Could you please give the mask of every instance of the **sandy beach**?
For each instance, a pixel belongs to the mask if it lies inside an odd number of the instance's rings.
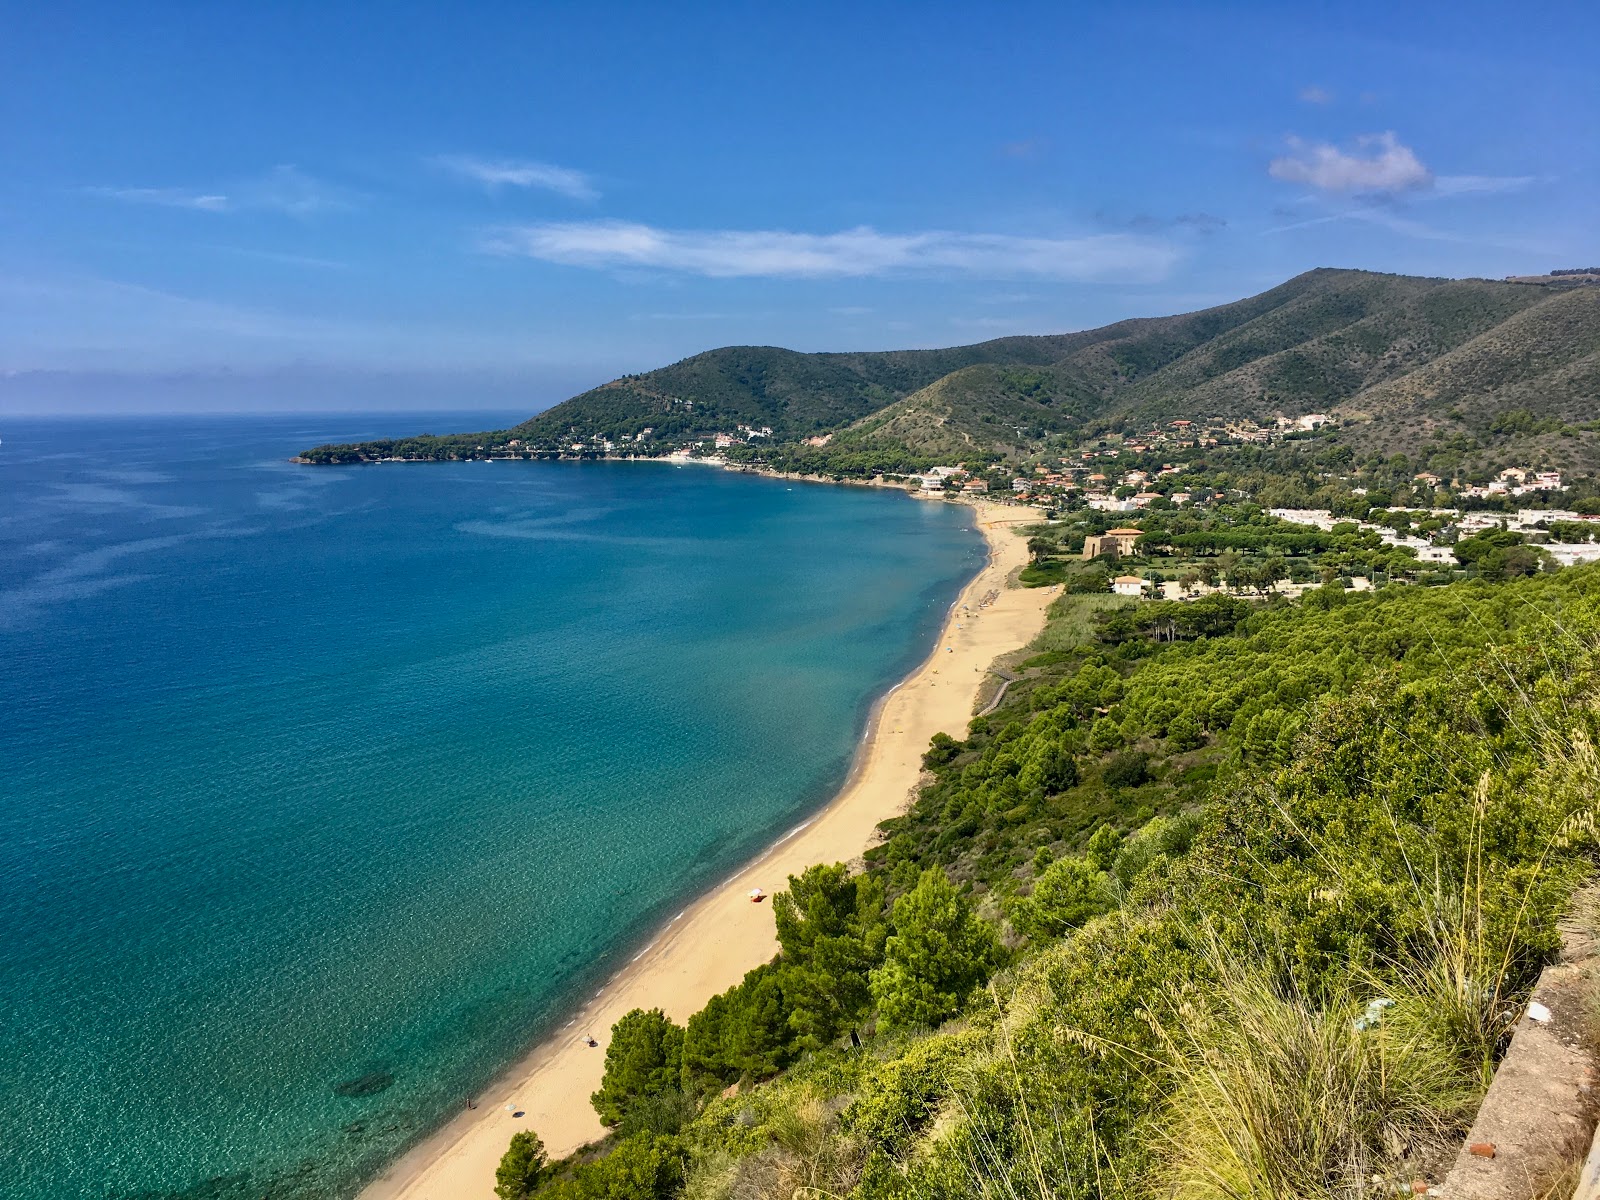
[[[829,807],[679,914],[560,1030],[476,1099],[478,1103],[399,1160],[364,1190],[362,1200],[494,1200],[494,1172],[513,1132],[533,1128],[553,1158],[563,1156],[605,1133],[588,1101],[601,1082],[606,1041],[613,1023],[632,1008],[659,1007],[679,1023],[778,951],[769,903],[751,903],[750,890],[760,886],[769,896],[811,864],[856,860],[873,841],[877,823],[904,810],[920,773],[920,757],[934,733],[963,734],[986,669],[996,657],[1021,647],[1037,633],[1057,589],[1007,589],[1005,579],[1028,559],[1025,544],[1013,527],[1039,518],[1034,510],[979,501],[972,507],[990,548],[989,562],[961,593],[930,657],[880,703],[851,777]],[[601,1044],[593,1049],[582,1040],[590,1032]]]

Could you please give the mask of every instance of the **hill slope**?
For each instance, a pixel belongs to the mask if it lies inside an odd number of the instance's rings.
[[[623,377],[566,401],[508,431],[308,451],[311,461],[346,461],[375,456],[470,457],[518,440],[527,449],[555,453],[614,440],[653,454],[742,426],[771,429],[773,444],[833,432],[841,445],[900,450],[919,456],[1021,456],[1045,437],[1118,417],[1141,421],[1218,416],[1257,419],[1330,411],[1355,423],[1340,436],[1367,450],[1406,449],[1422,437],[1462,433],[1490,441],[1555,435],[1572,421],[1592,419],[1600,392],[1600,290],[1547,284],[1435,279],[1318,268],[1249,299],[1189,314],[1130,320],[1075,334],[1010,338],[941,350],[807,354],[771,347],[723,347],[644,374]],[[1500,413],[1525,411],[1529,419],[1496,426]]]

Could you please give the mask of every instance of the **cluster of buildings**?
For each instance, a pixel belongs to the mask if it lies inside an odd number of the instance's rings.
[[[1018,476],[1012,479],[1012,492],[1022,499],[1044,498],[1080,493],[1090,507],[1109,512],[1130,512],[1149,507],[1155,500],[1166,499],[1179,506],[1194,502],[1198,498],[1188,491],[1164,492],[1155,489],[1162,479],[1181,473],[1182,468],[1169,463],[1153,473],[1137,469],[1120,472],[1089,471],[1088,467],[1096,464],[1076,464],[1062,458],[1060,468],[1036,465],[1032,476]],[[1117,491],[1126,492],[1135,489],[1132,494],[1116,495]]]
[[[918,477],[920,490],[926,493],[950,491],[952,481],[957,490],[965,494],[986,494],[989,490],[989,482],[968,472],[964,464],[952,467],[940,466],[932,468],[926,473]]]
[[[734,434],[718,433],[714,435],[713,444],[716,449],[726,449],[739,444],[745,444],[764,439],[770,439],[773,431],[770,427],[762,427],[758,428],[740,424]]]
[[[1530,540],[1537,541],[1545,537],[1545,526],[1554,521],[1592,523],[1600,530],[1600,517],[1587,516],[1565,510],[1545,510],[1523,509],[1511,514],[1488,512],[1463,512],[1453,509],[1434,508],[1425,510],[1432,516],[1444,519],[1457,536],[1464,538],[1502,526],[1511,531],[1530,535]],[[1401,534],[1388,527],[1368,521],[1353,522],[1364,530],[1376,532],[1385,543],[1413,550],[1420,562],[1455,564],[1452,546],[1436,544],[1425,538]],[[1349,519],[1336,517],[1326,510],[1270,509],[1268,514],[1280,520],[1328,530],[1341,523],[1349,523]],[[1600,559],[1600,543],[1561,544],[1549,543],[1540,546],[1559,563],[1567,565]]]
[[[1499,496],[1520,496],[1542,491],[1566,491],[1560,471],[1551,470],[1540,471],[1528,468],[1512,467],[1500,472],[1497,477],[1484,486],[1470,486],[1459,489],[1457,493],[1461,497],[1484,498]],[[1438,476],[1424,472],[1415,477],[1416,481],[1427,483],[1437,487],[1441,481]]]

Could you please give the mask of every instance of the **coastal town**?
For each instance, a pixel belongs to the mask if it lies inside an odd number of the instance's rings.
[[[905,488],[919,497],[968,501],[982,499],[1037,508],[1041,514],[1036,560],[1023,582],[1067,583],[1128,598],[1191,600],[1218,592],[1294,597],[1335,577],[1356,592],[1391,582],[1439,583],[1485,569],[1472,555],[1486,539],[1525,548],[1510,556],[1513,573],[1600,561],[1600,507],[1590,495],[1567,504],[1568,483],[1560,470],[1527,462],[1487,472],[1400,471],[1403,458],[1382,463],[1382,485],[1372,478],[1375,464],[1320,471],[1324,504],[1283,502],[1219,466],[1218,452],[1246,446],[1268,451],[1308,444],[1338,423],[1326,414],[1314,413],[1261,425],[1249,420],[1177,419],[1133,433],[1107,434],[1078,445],[1034,455],[1020,463],[963,461],[931,466],[902,476],[884,472],[872,481]],[[767,473],[762,458],[728,451],[761,444],[771,430],[742,427],[730,434],[676,447],[666,460]],[[1266,526],[1313,535],[1286,554],[1261,545],[1265,557],[1186,553],[1198,530],[1232,529],[1241,547]],[[608,442],[581,448],[604,453]],[[829,444],[827,436],[809,439],[817,447]]]

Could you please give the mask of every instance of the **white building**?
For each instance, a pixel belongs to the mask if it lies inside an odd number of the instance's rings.
[[[1121,576],[1115,578],[1112,583],[1112,591],[1118,595],[1138,598],[1143,594],[1144,582],[1142,578],[1135,576]]]

